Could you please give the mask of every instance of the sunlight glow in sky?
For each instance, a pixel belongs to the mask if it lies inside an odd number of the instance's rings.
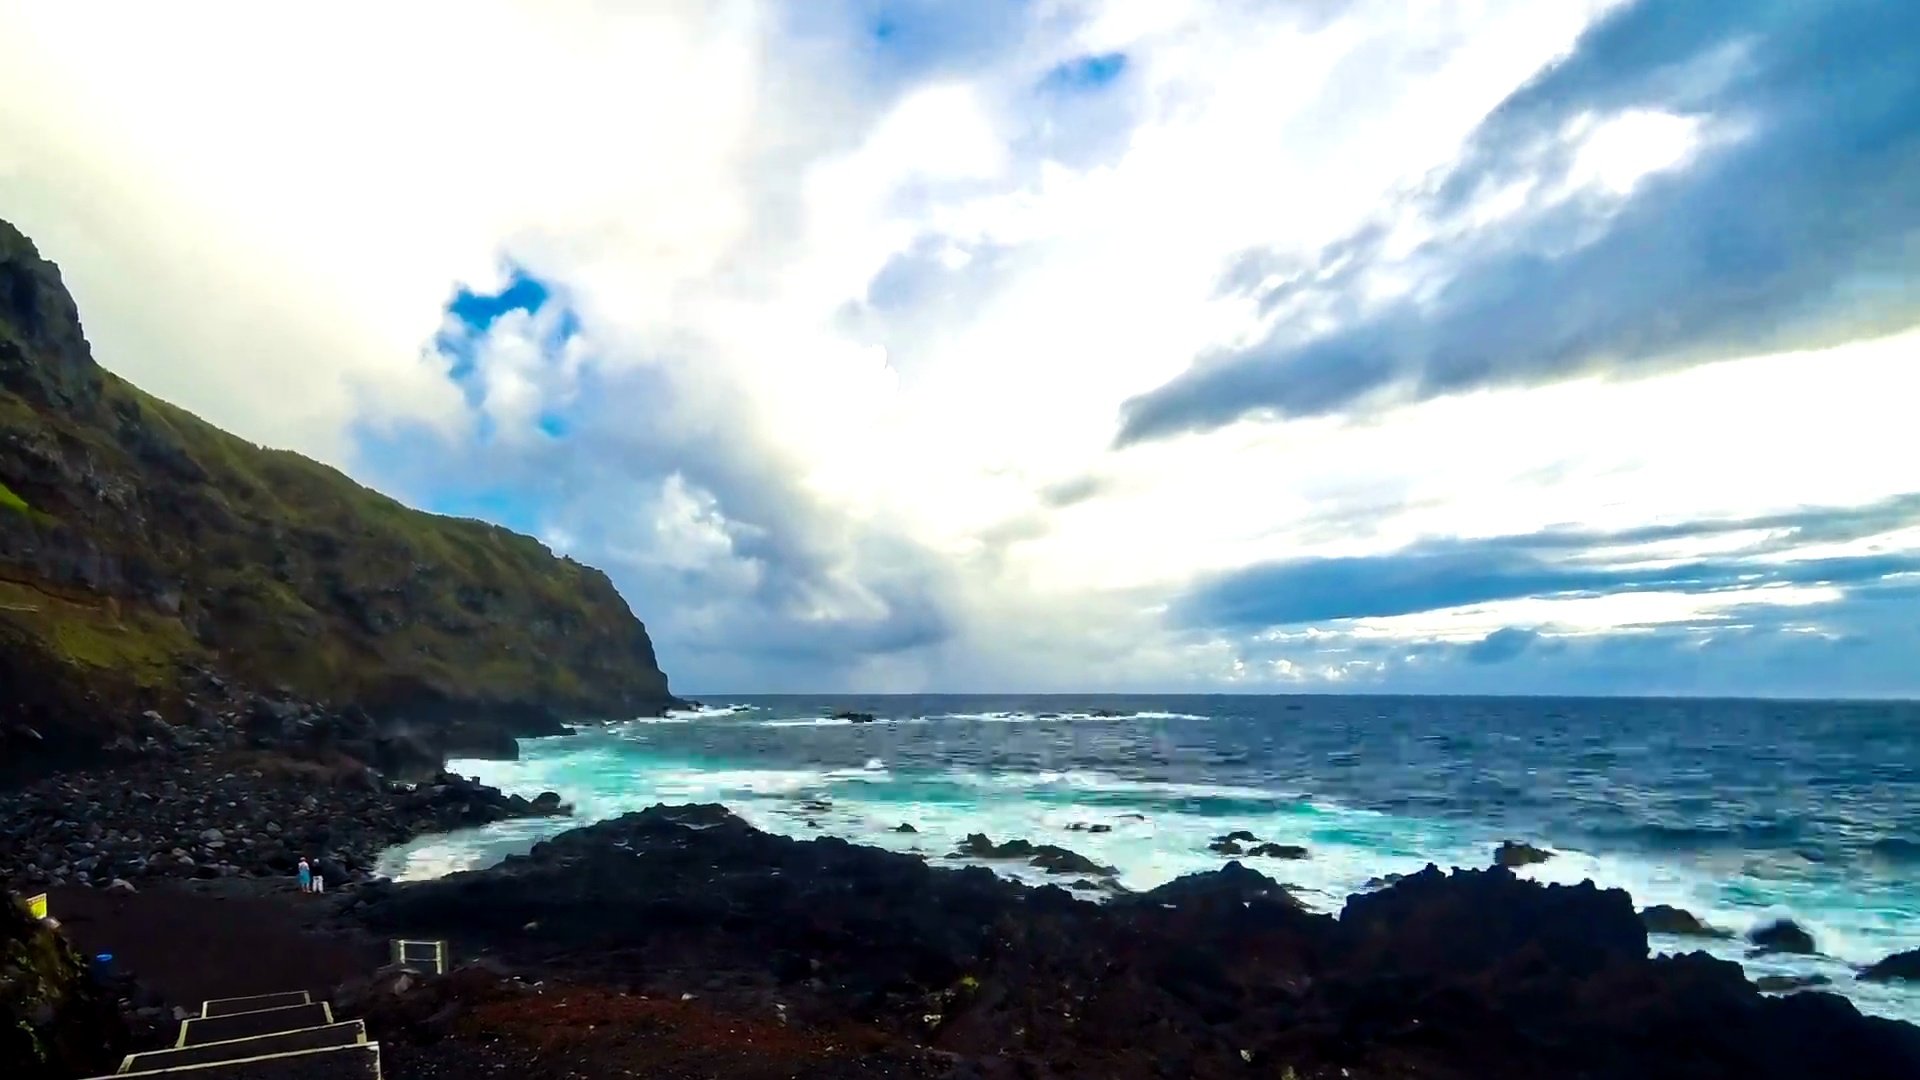
[[[1248,4],[1239,0],[881,0],[340,4],[326,20],[260,4],[0,3],[0,211],[61,265],[104,365],[242,435],[316,456],[421,507],[493,518],[607,570],[649,627],[676,687],[686,690],[1342,690],[1920,695],[1920,265],[1920,25],[1897,0],[1802,5],[1636,0]]]

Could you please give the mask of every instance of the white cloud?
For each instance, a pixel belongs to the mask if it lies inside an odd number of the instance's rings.
[[[431,481],[358,451],[358,431],[471,431],[476,417],[432,343],[454,288],[499,288],[504,258],[559,286],[582,331],[554,352],[560,306],[502,317],[471,344],[482,411],[506,441],[488,466],[539,490],[543,533],[611,565],[682,685],[1038,687],[1362,679],[1375,659],[1253,655],[1241,643],[1167,627],[1166,603],[1198,575],[1280,557],[1388,551],[1423,538],[1504,534],[1572,523],[1601,528],[1821,502],[1853,504],[1920,487],[1912,455],[1898,451],[1913,340],[1856,345],[1821,358],[1754,359],[1631,384],[1580,383],[1438,400],[1380,415],[1240,427],[1111,454],[1120,404],[1178,373],[1196,353],[1256,336],[1262,318],[1218,283],[1239,252],[1314,253],[1447,164],[1499,101],[1560,56],[1612,0],[1420,5],[1370,0],[1334,7],[1083,0],[1061,6],[1004,54],[897,84],[871,77],[865,40],[788,40],[784,4],[337,4],[323,20],[268,4],[0,6],[0,208],[65,268],[103,363],[253,439],[296,448],[431,498]],[[1644,109],[1595,119],[1579,132],[1570,184],[1622,200],[1717,136],[1708,119]],[[1407,639],[1454,639],[1519,618],[1586,631],[1648,618],[1645,599],[1575,608],[1488,610],[1380,625]],[[1098,130],[1058,123],[1035,83],[1053,63],[1104,50],[1128,55]],[[1560,193],[1513,189],[1475,205],[1469,222],[1532,212]],[[1369,277],[1350,302],[1375,305],[1419,286],[1425,267]],[[553,408],[587,413],[577,440],[550,446],[533,428]],[[1390,238],[1410,259],[1435,223],[1407,220]],[[1054,508],[1047,490],[1092,475],[1092,497]],[[1352,313],[1317,309],[1287,316],[1334,322]],[[761,645],[794,668],[756,664]]]

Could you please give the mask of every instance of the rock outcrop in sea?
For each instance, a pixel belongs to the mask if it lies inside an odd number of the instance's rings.
[[[603,574],[499,526],[415,511],[305,457],[254,446],[136,388],[95,363],[73,302],[56,269],[15,228],[0,221],[0,687],[0,764],[33,775],[47,762],[91,757],[120,738],[138,738],[138,718],[151,709],[167,726],[193,731],[256,694],[366,712],[425,738],[500,749],[515,735],[556,733],[561,721],[659,713],[673,702],[645,629]]]

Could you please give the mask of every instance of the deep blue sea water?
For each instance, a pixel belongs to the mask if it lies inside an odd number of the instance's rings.
[[[1638,904],[1673,903],[1736,932],[1784,915],[1809,927],[1826,957],[1746,959],[1738,942],[1714,943],[1710,951],[1746,963],[1751,974],[1825,973],[1864,1010],[1920,1023],[1920,989],[1857,983],[1850,967],[1920,945],[1920,704],[1700,700],[1169,696],[1130,697],[847,696],[711,698],[706,709],[523,743],[520,762],[458,762],[457,770],[527,795],[554,789],[577,806],[573,822],[510,822],[395,849],[382,869],[404,878],[488,864],[555,831],[662,801],[721,801],[762,828],[798,836],[831,834],[943,860],[966,832],[1058,843],[1120,868],[1123,883],[1139,889],[1222,864],[1207,840],[1235,828],[1312,849],[1305,862],[1244,861],[1299,887],[1310,904],[1332,911],[1373,876],[1425,866],[1484,866],[1501,838],[1528,840],[1560,854],[1522,873],[1546,881],[1592,880],[1629,889]],[[841,709],[875,713],[882,722],[858,725],[829,717]],[[1698,940],[1655,938],[1661,951],[1699,948]],[[1109,833],[1069,831],[1078,822],[1112,825]],[[1038,881],[1045,875],[999,864],[995,868]]]

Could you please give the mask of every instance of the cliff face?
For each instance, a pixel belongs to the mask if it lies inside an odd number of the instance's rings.
[[[0,759],[28,750],[84,752],[120,734],[146,708],[185,720],[195,693],[231,684],[443,726],[473,718],[528,733],[567,718],[621,718],[658,711],[672,701],[645,630],[602,572],[554,555],[534,539],[489,524],[416,512],[300,455],[257,447],[145,393],[96,365],[59,272],[17,230],[0,221]]]

